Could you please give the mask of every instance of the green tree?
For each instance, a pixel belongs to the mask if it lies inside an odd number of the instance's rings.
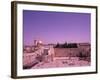
[[[67,48],[67,42],[65,42],[62,46],[63,48]]]
[[[60,44],[58,42],[55,47],[55,48],[59,48],[60,46]]]

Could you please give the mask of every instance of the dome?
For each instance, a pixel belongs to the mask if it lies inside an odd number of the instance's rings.
[[[42,41],[38,41],[38,43],[42,44]]]

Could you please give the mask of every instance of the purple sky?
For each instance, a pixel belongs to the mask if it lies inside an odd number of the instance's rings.
[[[80,13],[62,12],[58,12],[42,11],[35,11],[27,10],[23,10],[23,26],[24,30],[23,32],[24,36],[23,41],[24,39],[24,45],[29,45],[33,44],[34,39],[38,39],[43,41],[43,42],[47,44],[48,43],[58,43],[56,42],[62,43],[66,41],[69,42],[90,42],[90,36],[91,28],[90,30],[91,24],[90,26],[91,15],[88,13]]]

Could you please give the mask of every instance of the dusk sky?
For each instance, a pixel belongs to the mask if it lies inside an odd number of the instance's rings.
[[[44,44],[45,42],[46,44],[51,43],[55,43],[59,42],[59,43],[70,42],[82,43],[83,42],[90,42],[91,38],[90,35],[91,37],[91,15],[88,13],[81,13],[65,12],[58,12],[42,11],[37,11],[27,10],[23,10],[23,31],[24,39],[23,37],[24,43],[24,45],[32,45],[35,39],[42,40]]]

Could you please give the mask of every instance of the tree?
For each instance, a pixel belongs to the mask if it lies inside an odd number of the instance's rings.
[[[77,44],[75,43],[70,43],[66,46],[69,48],[77,48]]]
[[[67,42],[65,42],[62,46],[63,48],[67,48],[68,46],[67,47]]]
[[[55,47],[53,48],[77,48],[77,43],[69,43],[68,45],[66,41],[65,43],[61,44],[57,43]]]
[[[59,48],[60,46],[60,44],[58,42],[55,47],[55,48]]]

